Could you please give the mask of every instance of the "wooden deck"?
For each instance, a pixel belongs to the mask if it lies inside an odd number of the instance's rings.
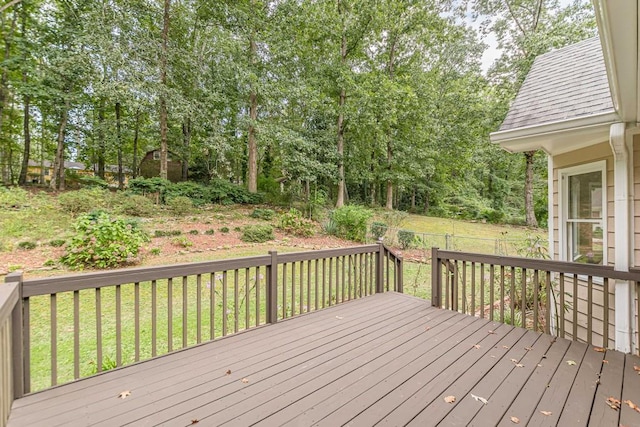
[[[639,358],[612,351],[599,352],[586,345],[431,307],[426,301],[395,293],[384,293],[301,316],[28,396],[15,401],[8,426],[127,425],[281,425],[300,426],[443,425],[514,425],[515,416],[521,425],[553,425],[640,426],[640,414],[623,402],[617,411],[606,405],[607,397],[640,404],[640,377],[634,368],[640,365]],[[130,396],[120,400],[119,393],[130,390]],[[455,396],[455,403],[445,403],[445,396]]]

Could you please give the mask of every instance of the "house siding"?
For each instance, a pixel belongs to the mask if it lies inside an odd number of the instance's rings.
[[[632,208],[634,223],[634,250],[633,267],[640,267],[640,135],[635,135],[633,142],[633,182],[634,200]]]
[[[615,260],[614,205],[614,159],[609,143],[607,141],[586,148],[559,155],[553,157],[553,238],[552,257],[557,260],[561,259],[560,252],[560,216],[559,171],[565,168],[606,160],[606,185],[607,217],[605,221],[607,229],[607,263],[612,266]],[[615,306],[614,283],[608,284],[609,308],[608,343],[603,342],[604,320],[604,301],[605,283],[595,283],[592,292],[593,301],[592,318],[593,344],[605,347],[615,347]],[[566,276],[565,281],[565,304],[573,308],[577,307],[576,338],[583,341],[587,340],[588,299],[587,290],[587,284],[585,280],[578,280],[578,292],[574,299],[572,276]],[[565,320],[564,324],[565,338],[574,339],[574,323],[572,317]],[[636,240],[640,239],[640,234],[636,234]],[[561,307],[556,307],[558,313]],[[554,282],[558,283],[558,277]],[[569,310],[568,315],[573,311]]]

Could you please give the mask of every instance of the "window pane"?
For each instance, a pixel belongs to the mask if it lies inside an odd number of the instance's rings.
[[[575,262],[594,264],[602,264],[603,256],[603,229],[601,224],[575,222],[567,224],[568,228],[571,246],[571,260]]]
[[[569,177],[569,219],[602,219],[602,171],[597,171],[583,174],[575,175]]]

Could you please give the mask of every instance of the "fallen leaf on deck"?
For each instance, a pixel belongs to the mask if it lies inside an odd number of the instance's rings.
[[[192,419],[191,422],[192,425],[195,424],[199,423],[199,420],[197,419]]]
[[[510,418],[511,422],[515,424],[519,424],[520,422],[519,418],[518,418],[514,416],[513,416],[511,417]]]
[[[232,373],[231,370],[227,370],[225,374],[228,376],[228,375],[232,375],[230,374]]]
[[[515,365],[516,367],[520,368],[524,367],[524,365],[519,363]]]
[[[488,334],[496,334],[495,331],[491,330],[490,331],[489,329]]]
[[[473,348],[478,349],[482,348],[481,347],[479,344],[475,344],[474,346],[473,344]]]
[[[568,360],[566,363],[571,366],[575,366],[577,364],[576,362],[572,360]]]
[[[124,399],[131,395],[131,392],[128,390],[121,392],[117,397],[121,399]]]
[[[612,397],[610,397],[606,399],[606,401],[607,405],[611,407],[612,409],[617,410],[620,408],[620,404],[621,404],[620,400],[616,399]]]
[[[606,349],[601,347],[593,347],[594,351],[603,353],[606,352]]]
[[[507,349],[509,349],[511,347],[504,345],[503,344],[502,348]]]
[[[487,399],[483,398],[484,397],[477,396],[473,394],[471,394],[471,397],[475,400],[480,402],[486,405],[488,403]]]
[[[335,318],[340,320],[344,318],[341,316],[335,316],[337,317]]]
[[[516,363],[518,363],[518,360],[513,358],[509,360],[511,360],[511,362]]]
[[[428,326],[427,325],[424,329],[425,331],[429,331],[431,328]]]
[[[636,365],[634,365],[634,371],[638,372],[639,376],[640,374],[640,367]]]
[[[604,358],[602,362],[604,364],[608,364],[609,363],[608,360],[604,360]]]
[[[540,411],[543,415],[548,416],[552,415],[552,412],[550,411]]]
[[[530,347],[525,347],[524,349],[527,351],[531,351],[533,349]]]
[[[631,409],[635,410],[635,411],[640,413],[640,407],[639,407],[631,401],[630,400],[626,400],[622,402],[628,405]]]
[[[444,397],[444,401],[447,403],[451,403],[455,402],[456,398],[457,397],[450,395],[452,396],[448,396]]]
[[[248,383],[249,381],[249,379],[247,378],[242,378],[241,382],[244,383]]]

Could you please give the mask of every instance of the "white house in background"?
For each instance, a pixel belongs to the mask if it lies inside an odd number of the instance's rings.
[[[491,140],[512,153],[540,149],[548,153],[549,185],[549,243],[554,260],[609,265],[622,272],[640,268],[640,107],[639,30],[640,10],[637,0],[593,0],[600,36],[539,56],[534,63],[499,131],[491,134]],[[621,351],[629,352],[638,346],[632,339],[636,322],[634,283],[619,281],[602,290],[602,283],[594,297],[602,301],[602,293],[607,291],[616,298],[610,298],[610,307],[601,307],[592,316],[594,331],[610,328],[611,344]],[[616,322],[605,327],[602,322],[603,309],[609,309]],[[577,304],[580,309],[581,289]]]

